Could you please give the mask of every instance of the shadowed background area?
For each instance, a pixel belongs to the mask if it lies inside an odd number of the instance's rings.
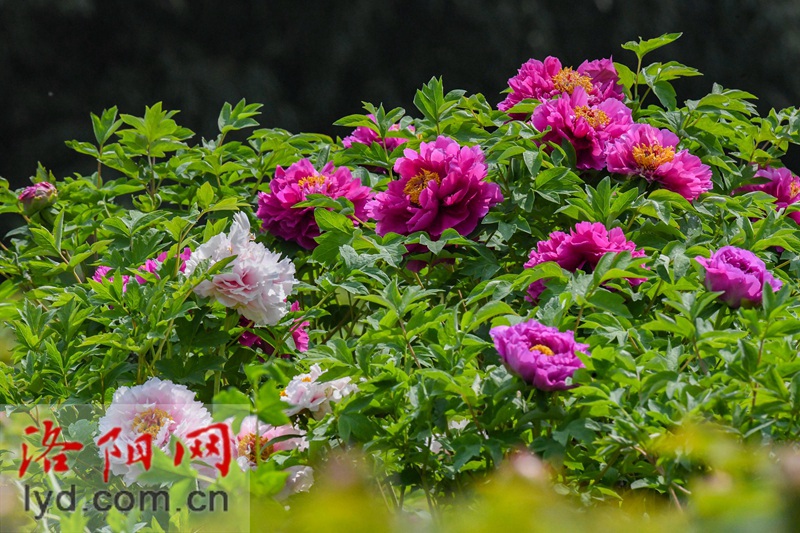
[[[145,106],[162,100],[165,108],[182,110],[176,120],[197,133],[195,140],[216,135],[216,119],[223,103],[244,99],[265,104],[260,121],[263,126],[344,136],[349,131],[331,125],[338,118],[361,110],[361,100],[402,107],[415,116],[412,101],[416,89],[433,76],[443,76],[445,88],[481,92],[496,105],[507,82],[525,60],[556,55],[567,65],[610,56],[635,68],[634,54],[619,48],[623,41],[681,31],[683,38],[652,55],[652,60],[676,60],[699,69],[705,76],[677,83],[679,101],[708,94],[713,82],[756,93],[760,111],[797,105],[800,98],[800,45],[800,3],[793,0],[713,0],[702,2],[656,2],[637,0],[579,0],[568,2],[538,0],[354,0],[350,2],[241,0],[234,2],[203,0],[0,0],[0,65],[5,78],[0,90],[2,106],[0,173],[15,188],[28,184],[39,160],[58,177],[93,171],[93,161],[66,148],[64,140],[93,141],[89,114],[117,104],[120,112],[141,115]],[[0,235],[15,221],[0,217]]]

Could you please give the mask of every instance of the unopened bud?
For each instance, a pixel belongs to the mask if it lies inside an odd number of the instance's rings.
[[[24,215],[31,215],[53,204],[57,197],[58,193],[56,187],[52,184],[48,182],[40,182],[24,189],[18,198],[22,205]]]

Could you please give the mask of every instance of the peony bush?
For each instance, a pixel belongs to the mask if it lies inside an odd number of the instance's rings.
[[[250,506],[238,526],[309,530],[324,527],[476,529],[507,523],[602,529],[625,512],[630,524],[707,527],[790,525],[798,487],[796,444],[800,430],[799,208],[800,181],[782,162],[791,145],[800,144],[798,109],[771,110],[761,117],[747,92],[713,85],[710,94],[680,102],[672,82],[700,72],[674,61],[645,64],[643,57],[680,37],[672,34],[622,45],[635,55],[635,69],[609,59],[588,60],[573,70],[556,58],[530,59],[509,80],[505,98],[449,90],[435,77],[415,93],[413,113],[371,105],[336,122],[342,137],[284,131],[257,123],[259,103],[224,104],[217,137],[199,140],[158,103],[137,117],[109,109],[91,116],[95,140],[67,143],[98,163],[92,174],[55,177],[40,165],[29,187],[14,192],[0,179],[0,212],[17,214],[25,223],[9,233],[0,248],[0,317],[16,339],[0,365],[0,396],[8,416],[42,405],[103,407],[95,416],[61,416],[63,435],[94,445],[116,425],[130,444],[149,434],[157,447],[150,470],[112,460],[107,483],[114,488],[168,486],[171,494],[196,488],[226,490]],[[27,516],[19,504],[6,513],[23,527],[157,531],[192,529],[187,512],[116,512],[51,510],[46,527]],[[233,467],[223,476],[216,458],[185,453],[192,421],[215,426],[233,451]],[[65,479],[86,488],[103,468],[103,452],[87,446]],[[19,466],[18,448],[0,455],[0,479],[14,479]],[[39,467],[27,474],[46,486],[53,480]],[[7,433],[19,430],[11,419],[0,421]],[[752,513],[742,523],[731,508]]]

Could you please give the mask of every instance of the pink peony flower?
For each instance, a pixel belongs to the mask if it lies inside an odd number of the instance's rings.
[[[764,192],[776,198],[776,207],[783,208],[800,201],[800,179],[787,168],[779,168],[765,167],[760,169],[755,173],[755,177],[768,179],[769,181],[765,183],[746,185],[738,188],[733,192],[734,194],[758,191]],[[800,225],[800,212],[789,213],[789,217]]]
[[[257,415],[251,415],[243,418],[239,431],[234,437],[234,445],[236,461],[242,471],[255,470],[260,462],[265,462],[275,451],[289,451],[295,449],[302,451],[308,449],[308,442],[305,437],[306,431],[292,425],[274,426],[258,421]],[[297,435],[297,438],[291,438],[271,443],[274,439],[288,435]]]
[[[95,442],[116,428],[120,429],[119,435],[111,442],[105,443],[100,450],[101,457],[105,456],[106,447],[116,446],[121,452],[120,458],[109,452],[110,469],[114,474],[123,475],[125,483],[131,485],[144,470],[141,463],[126,464],[128,446],[136,447],[135,441],[144,434],[152,435],[152,446],[170,454],[169,445],[171,435],[183,439],[191,432],[213,424],[211,416],[201,402],[195,400],[195,394],[184,386],[175,384],[170,381],[153,377],[141,385],[130,387],[120,387],[115,391],[112,402],[105,414],[98,422],[99,434]]]
[[[407,139],[398,137],[388,137],[382,140],[377,131],[369,127],[363,126],[359,126],[354,129],[353,133],[341,140],[345,148],[350,148],[354,143],[359,144],[370,145],[376,143],[384,147],[390,152],[407,141]],[[389,127],[389,131],[400,131],[400,124],[394,124]],[[373,114],[366,115],[374,122],[376,120]],[[415,131],[414,126],[408,126],[407,130],[411,132]]]
[[[705,269],[705,285],[708,290],[715,292],[722,291],[720,298],[733,308],[745,306],[761,305],[763,296],[763,287],[768,283],[774,292],[779,290],[782,286],[782,282],[774,277],[767,269],[765,263],[750,251],[732,246],[725,246],[714,252],[709,259],[699,256],[695,258]]]
[[[345,377],[325,382],[317,381],[324,372],[318,364],[313,364],[308,373],[295,376],[281,393],[281,398],[291,406],[284,411],[287,415],[292,416],[307,408],[318,420],[331,411],[331,402],[337,402],[346,396],[358,390],[357,386],[351,382],[351,377]]]
[[[376,232],[381,235],[391,232],[407,235],[419,231],[425,231],[433,238],[438,238],[447,228],[453,228],[463,236],[472,232],[491,207],[503,199],[498,185],[485,181],[487,170],[483,154],[479,147],[462,147],[455,141],[445,136],[439,136],[434,143],[421,143],[419,152],[409,149],[404,150],[404,157],[397,160],[394,169],[400,175],[400,179],[390,182],[387,191],[379,193],[367,206],[370,216],[377,221]]]
[[[309,321],[303,321],[298,325],[293,326],[291,333],[297,351],[304,352],[308,350],[309,337],[306,329],[309,325]],[[244,331],[241,335],[239,339],[240,344],[250,347],[254,349],[261,348],[266,354],[271,355],[274,353],[274,348],[264,341],[257,335],[248,331]],[[290,311],[294,312],[299,311],[300,307],[300,303],[296,301],[292,303]],[[239,326],[250,327],[250,321],[242,317],[239,322]],[[281,357],[286,358],[292,357],[288,354],[281,354]]]
[[[621,228],[608,229],[601,223],[579,222],[569,235],[559,231],[551,233],[548,240],[539,242],[536,249],[530,252],[529,260],[525,263],[524,268],[530,268],[548,261],[553,261],[563,268],[572,272],[579,270],[590,271],[594,269],[602,257],[607,253],[619,253],[625,251],[630,252],[632,257],[643,257],[647,254],[642,250],[637,250],[635,243],[627,240]],[[546,287],[541,279],[530,285],[526,299],[534,303]],[[642,283],[645,279],[639,278],[629,278],[629,282],[634,285]]]
[[[270,183],[271,193],[259,192],[257,216],[263,221],[262,230],[294,242],[307,249],[312,249],[317,246],[314,238],[321,234],[315,219],[313,207],[295,208],[296,204],[305,201],[308,194],[321,194],[334,198],[345,197],[354,204],[354,219],[364,220],[366,216],[365,205],[372,197],[372,191],[369,187],[363,186],[358,178],[353,177],[348,168],[344,167],[335,168],[331,161],[318,173],[308,159],[304,159],[292,164],[287,170],[277,166],[274,178]]]
[[[634,124],[624,135],[609,144],[606,163],[609,171],[627,175],[641,175],[649,181],[656,181],[666,188],[681,195],[689,201],[697,199],[700,194],[711,189],[713,185],[711,179],[712,173],[710,167],[702,163],[699,157],[691,154],[686,150],[677,151],[678,137],[667,129],[660,130],[647,124]]]
[[[507,81],[512,90],[498,106],[499,110],[506,111],[525,99],[546,100],[564,93],[572,95],[577,87],[583,88],[587,93],[590,104],[595,105],[607,99],[623,100],[622,88],[611,58],[584,62],[575,70],[569,67],[563,68],[559,59],[548,55],[544,62],[532,59],[523,64],[516,75]],[[513,114],[512,117],[518,119],[525,118],[520,114]]]
[[[48,182],[38,182],[31,186],[27,187],[19,194],[18,199],[22,205],[23,213],[29,216],[51,205],[56,201],[58,194],[57,188],[52,184]]]
[[[185,276],[191,276],[200,264],[207,262],[209,267],[218,261],[232,256],[236,256],[225,271],[199,283],[194,290],[200,297],[213,297],[223,305],[234,309],[247,319],[258,325],[276,325],[286,313],[286,300],[296,282],[294,275],[294,265],[288,257],[281,259],[279,254],[269,251],[263,244],[254,242],[254,238],[250,231],[250,223],[246,215],[240,212],[234,215],[234,221],[229,234],[218,234],[196,249],[186,264]]]
[[[609,142],[619,137],[629,129],[633,122],[630,109],[617,99],[607,99],[595,105],[590,105],[588,96],[583,87],[577,86],[571,95],[565,93],[557,99],[546,101],[537,107],[533,114],[532,121],[535,128],[543,132],[548,126],[552,129],[543,138],[543,142],[554,142],[558,145],[564,139],[568,140],[575,148],[577,159],[577,168],[599,170],[605,168],[606,147]]]
[[[575,342],[573,331],[561,333],[557,328],[545,326],[533,319],[513,326],[499,326],[491,329],[490,333],[499,354],[509,368],[535,387],[547,391],[568,389],[572,386],[568,382],[576,370],[585,366],[575,353],[579,351],[588,354],[589,345]]]
[[[114,276],[107,276],[108,273],[114,269],[107,266],[101,265],[96,268],[94,275],[92,277],[93,280],[99,283],[104,283],[102,282],[107,281],[112,284],[114,280]],[[122,275],[123,283],[123,294],[127,289],[127,285],[130,279],[130,275]]]
[[[185,247],[183,251],[179,255],[181,262],[179,269],[180,272],[185,272],[186,268],[186,261],[191,257],[192,253],[190,247]],[[155,260],[159,263],[163,263],[167,260],[168,256],[168,252],[164,251],[159,254]],[[158,266],[160,269],[160,264]]]

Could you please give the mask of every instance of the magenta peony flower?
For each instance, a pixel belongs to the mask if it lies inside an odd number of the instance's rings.
[[[52,184],[48,182],[38,182],[31,186],[27,187],[19,194],[18,199],[22,205],[23,213],[29,216],[51,205],[56,201],[58,194],[57,188]]]
[[[585,367],[583,363],[574,352],[579,351],[588,354],[589,345],[575,342],[574,332],[570,331],[562,333],[556,328],[544,325],[532,319],[512,326],[499,326],[491,329],[490,333],[499,354],[509,368],[535,387],[547,391],[568,389],[572,386],[568,383],[576,369]]]
[[[179,254],[179,258],[182,260],[179,269],[180,272],[185,272],[186,268],[186,261],[188,261],[192,254],[190,247],[185,247],[183,251]],[[159,254],[155,260],[159,263],[163,263],[167,260],[168,256],[168,252],[164,251]],[[160,269],[160,264],[158,266]]]
[[[595,105],[607,99],[623,100],[623,94],[617,73],[610,58],[584,62],[575,70],[568,67],[562,68],[560,60],[549,55],[544,62],[532,59],[523,64],[516,75],[507,81],[512,90],[498,106],[499,110],[506,111],[525,99],[546,100],[564,93],[572,95],[577,87],[583,88],[588,95],[590,105]],[[513,114],[513,118],[524,118],[523,114]]]
[[[113,283],[115,277],[106,275],[113,269],[107,266],[101,265],[96,268],[94,275],[92,277],[93,280],[99,283],[106,281]],[[122,275],[123,283],[123,294],[127,289],[127,285],[130,279],[130,275]]]
[[[234,444],[236,460],[242,471],[255,470],[260,462],[266,461],[275,451],[287,451],[295,449],[302,451],[308,448],[308,442],[305,437],[306,431],[292,425],[274,426],[259,421],[256,415],[250,415],[243,419],[239,431],[234,437]],[[275,438],[296,434],[297,438],[291,438],[271,443]]]
[[[572,272],[579,270],[592,271],[605,253],[619,253],[625,251],[630,252],[632,257],[643,257],[647,254],[642,250],[637,250],[635,243],[627,240],[621,228],[608,229],[601,223],[579,222],[569,235],[559,231],[551,233],[548,240],[539,242],[536,249],[530,252],[529,260],[525,263],[524,268],[530,268],[548,261],[553,261],[563,268]],[[545,288],[544,282],[540,279],[529,286],[527,300],[532,302],[536,301]],[[629,278],[629,282],[634,285],[642,283],[645,279],[639,278]]]
[[[776,207],[783,208],[800,201],[800,179],[787,168],[779,168],[765,167],[760,169],[755,173],[755,177],[768,178],[769,182],[742,186],[733,191],[734,194],[758,191],[764,192],[776,198]],[[800,212],[789,213],[789,217],[800,225]]]
[[[629,129],[633,122],[630,109],[617,99],[607,99],[596,105],[590,105],[588,96],[583,87],[579,86],[570,94],[564,94],[557,99],[546,101],[537,107],[533,114],[532,121],[535,128],[543,132],[548,126],[552,128],[543,138],[543,142],[554,142],[558,145],[564,139],[568,140],[575,148],[577,159],[577,168],[599,170],[605,168],[606,147],[609,142],[619,137]]]
[[[353,133],[341,140],[345,148],[349,148],[355,143],[369,146],[373,143],[377,143],[385,148],[390,152],[407,141],[407,139],[398,137],[388,137],[382,140],[377,131],[365,126],[359,126],[354,129]],[[394,124],[389,127],[389,131],[400,131],[400,124]],[[374,122],[376,120],[373,114],[366,115]],[[408,126],[407,130],[411,132],[415,131],[414,126]]]
[[[294,328],[291,333],[297,351],[305,353],[308,349],[309,337],[306,329],[309,325],[309,321],[302,321],[299,325],[293,326]],[[266,354],[271,355],[274,353],[274,348],[264,341],[257,335],[248,331],[244,331],[240,336],[239,341],[242,345],[254,348],[261,348]],[[243,317],[239,321],[239,326],[249,327],[251,322]],[[291,306],[290,310],[294,312],[299,311],[299,302],[295,301]],[[280,354],[284,358],[290,358],[289,354]]]
[[[257,216],[263,221],[262,230],[294,242],[307,249],[312,249],[317,246],[314,238],[321,234],[315,219],[313,207],[295,208],[296,204],[305,201],[307,194],[322,194],[332,198],[345,197],[354,204],[354,219],[364,220],[366,215],[365,206],[372,196],[371,188],[362,185],[360,180],[354,177],[346,167],[335,168],[331,161],[318,173],[307,158],[293,164],[286,170],[278,166],[273,179],[270,183],[271,193],[259,192]]]
[[[152,435],[152,446],[170,454],[169,445],[171,435],[184,439],[191,432],[213,424],[211,416],[203,404],[195,399],[195,394],[184,386],[175,384],[170,381],[153,377],[143,384],[132,387],[120,387],[115,391],[112,402],[105,414],[98,422],[99,435],[96,442],[115,428],[120,428],[120,432],[112,444],[123,452],[120,457],[109,455],[111,473],[124,475],[125,484],[132,484],[144,470],[140,463],[125,465],[127,457],[125,453],[129,445],[136,448],[135,441],[144,434]],[[101,448],[101,457],[105,454]]]
[[[691,154],[686,150],[676,151],[679,140],[677,136],[668,130],[660,130],[647,124],[633,124],[627,133],[608,145],[606,165],[609,171],[627,175],[641,175],[649,181],[656,181],[668,190],[678,193],[691,202],[703,192],[710,190],[713,185],[711,179],[712,173],[710,167],[702,163],[699,157]]]
[[[259,325],[276,325],[286,313],[286,298],[293,291],[295,267],[291,260],[269,250],[263,244],[254,242],[254,237],[250,232],[250,221],[244,213],[239,212],[234,215],[234,221],[228,234],[222,233],[214,236],[195,250],[187,261],[185,275],[190,277],[202,263],[208,267],[228,257],[236,256],[224,271],[216,274],[209,280],[202,280],[193,291],[201,297],[213,297],[224,306],[235,309],[239,314]]]
[[[479,147],[462,147],[455,141],[445,136],[440,136],[433,142],[421,144],[418,151],[406,149],[403,157],[397,160],[394,168],[401,178],[389,183],[387,191],[379,193],[367,206],[370,216],[377,221],[376,232],[381,235],[391,232],[407,235],[419,231],[425,231],[435,240],[448,228],[452,228],[462,235],[467,235],[472,232],[491,207],[503,199],[498,185],[485,181],[487,170],[483,154]]]
[[[705,285],[708,290],[715,292],[722,291],[720,298],[733,308],[744,306],[760,305],[762,301],[764,284],[769,284],[774,292],[779,290],[782,286],[782,282],[774,277],[767,269],[765,263],[750,251],[732,246],[724,246],[718,250],[708,259],[701,256],[695,258],[706,270],[705,279]]]

